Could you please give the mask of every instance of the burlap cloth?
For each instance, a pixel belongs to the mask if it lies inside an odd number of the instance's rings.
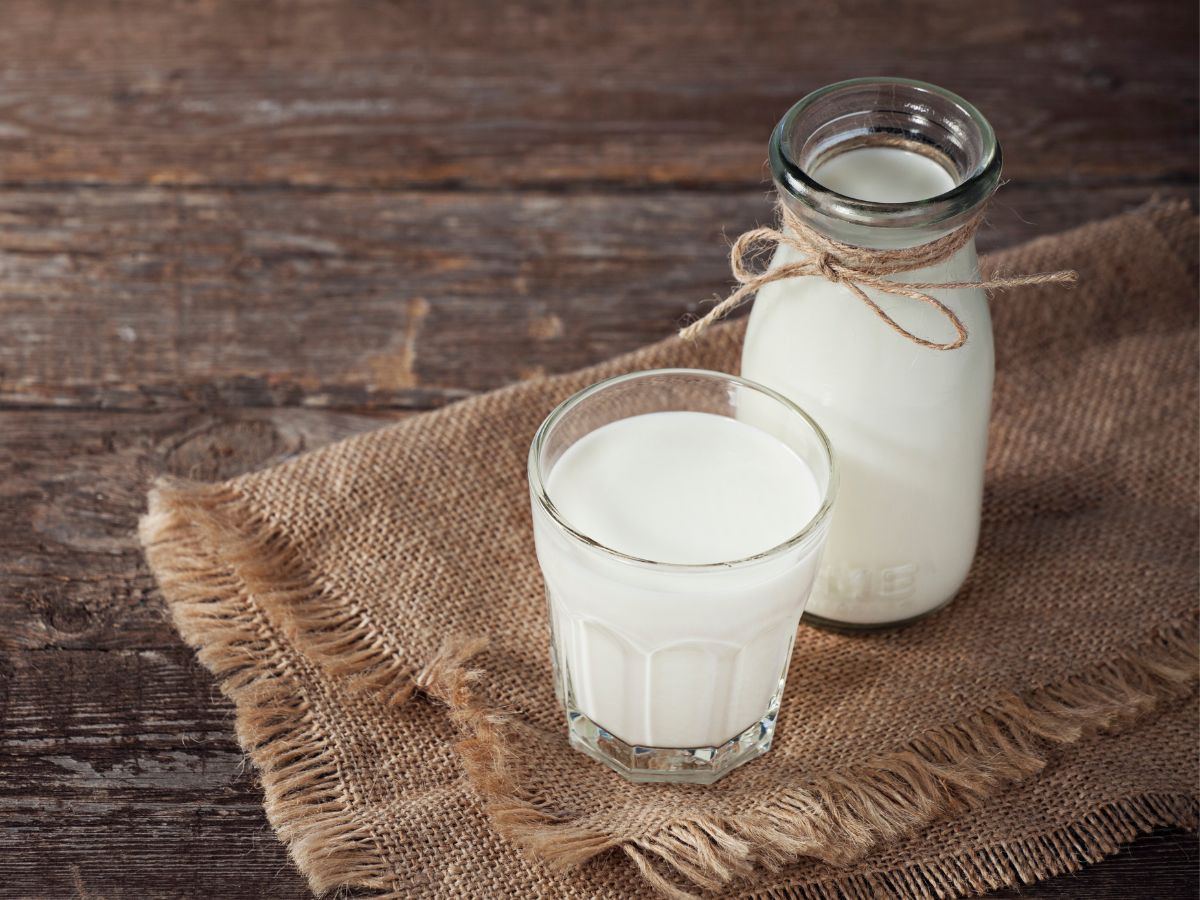
[[[528,382],[407,420],[217,486],[159,484],[142,525],[142,541],[180,631],[236,704],[238,737],[260,770],[267,814],[316,892],[350,885],[406,897],[624,897],[657,891],[758,897],[944,897],[1045,878],[1114,852],[1119,843],[1158,825],[1196,825],[1197,387],[1196,220],[1184,207],[1159,205],[993,256],[989,271],[1080,270],[1080,286],[1029,289],[994,298],[998,364],[982,541],[970,582],[946,610],[905,630],[851,638],[800,626],[774,749],[712,787],[634,786],[570,749],[552,690],[544,600],[531,537],[525,467],[530,436],[553,405],[579,387],[616,372],[668,365],[737,371],[742,324],[726,324],[687,347],[672,339],[582,372]]]

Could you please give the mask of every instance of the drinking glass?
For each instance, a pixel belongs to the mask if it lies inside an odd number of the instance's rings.
[[[798,621],[814,581],[830,518],[836,483],[834,456],[825,433],[803,410],[776,392],[740,377],[702,370],[664,369],[617,376],[580,391],[553,410],[534,436],[528,462],[535,541],[549,608],[556,694],[564,709],[571,745],[634,781],[709,783],[770,749]],[[811,470],[820,495],[817,511],[787,540],[743,558],[692,565],[642,559],[608,547],[578,530],[560,513],[548,488],[552,471],[567,449],[600,426],[632,416],[664,411],[692,411],[730,417],[764,431],[789,447]]]

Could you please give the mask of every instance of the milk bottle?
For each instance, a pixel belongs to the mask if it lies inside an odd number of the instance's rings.
[[[847,287],[816,276],[774,281],[760,289],[748,324],[741,369],[743,376],[778,390],[811,413],[828,433],[841,465],[840,493],[825,551],[823,566],[804,618],[849,627],[882,627],[922,617],[952,600],[968,575],[978,539],[993,367],[993,342],[986,296],[981,289],[927,290],[957,315],[970,337],[954,350],[930,349],[899,336]],[[770,155],[781,202],[806,225],[845,244],[883,249],[910,247],[939,238],[973,218],[998,184],[1001,154],[987,121],[964,100],[931,85],[896,79],[859,79],[820,90],[795,105],[772,135]],[[912,299],[868,288],[866,292],[899,326],[929,341],[951,343],[956,332],[942,312]],[[892,281],[938,283],[978,280],[977,259],[973,240],[938,265],[891,276]],[[781,245],[771,265],[794,261],[797,251]]]

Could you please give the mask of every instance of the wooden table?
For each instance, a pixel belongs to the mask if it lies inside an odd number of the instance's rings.
[[[1008,178],[980,241],[992,249],[1129,208],[1154,195],[1194,197],[1198,177],[1195,3],[1001,0],[903,5],[885,0],[780,7],[708,2],[613,5],[352,2],[240,3],[217,0],[10,0],[0,7],[0,760],[0,895],[16,897],[305,897],[306,889],[264,820],[255,780],[232,736],[232,709],[172,630],[132,534],[150,478],[165,472],[209,480],[245,471],[362,430],[526,377],[578,367],[661,337],[727,285],[726,239],[770,215],[764,164],[768,130],[792,101],[817,85],[862,73],[896,73],[943,83],[986,110],[1005,144]],[[1022,891],[1024,897],[1191,897],[1196,893],[1195,838],[1164,831],[1085,872]]]

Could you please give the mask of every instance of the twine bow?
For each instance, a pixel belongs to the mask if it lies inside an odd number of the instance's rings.
[[[982,220],[982,212],[944,237],[909,248],[886,250],[866,248],[839,242],[808,226],[781,204],[780,209],[780,228],[762,227],[742,233],[732,247],[730,257],[732,273],[741,286],[700,319],[680,331],[680,338],[691,340],[736,308],[767,284],[796,277],[815,276],[846,287],[897,334],[920,346],[943,351],[956,349],[967,343],[968,331],[958,315],[946,304],[926,292],[931,290],[998,289],[1053,283],[1074,283],[1078,274],[1072,270],[972,281],[899,283],[886,276],[925,268],[949,259],[973,238]],[[920,337],[900,325],[867,294],[866,288],[919,301],[936,309],[953,327],[958,335],[950,342],[936,342]],[[757,271],[752,265],[762,255],[783,245],[799,252],[803,259]]]

